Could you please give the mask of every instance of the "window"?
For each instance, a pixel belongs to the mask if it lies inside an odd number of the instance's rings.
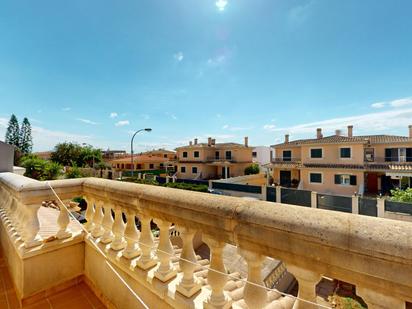
[[[183,152],[182,156],[183,154],[183,158],[187,158],[188,157],[188,153],[186,151],[184,152]]]
[[[313,158],[322,158],[322,148],[315,148],[310,150],[310,157]]]
[[[215,154],[215,159],[219,159],[220,155],[219,151],[216,151]]]
[[[163,168],[164,166],[164,164],[162,163],[160,163],[160,167]]]
[[[385,161],[388,162],[395,162],[399,161],[399,149],[397,148],[386,148],[385,151]]]
[[[192,167],[192,172],[193,174],[197,174],[198,172],[198,171],[197,167]]]
[[[199,151],[194,151],[194,156],[195,158],[199,158]]]
[[[283,160],[286,161],[291,161],[292,154],[291,150],[284,150],[282,154],[283,156]]]
[[[167,154],[164,154],[164,158],[167,158]]]
[[[257,157],[257,152],[253,151],[255,152],[252,152],[252,157],[255,158]]]
[[[149,169],[153,169],[154,168],[154,164],[149,164]]]
[[[357,177],[354,175],[346,175],[348,174],[338,175],[339,174],[335,175],[335,184],[344,185],[356,185],[357,183]]]
[[[340,158],[351,158],[351,148],[345,147],[347,148],[340,148]]]
[[[374,148],[365,148],[365,161],[368,162],[373,162],[374,160]]]
[[[310,173],[309,178],[310,176],[310,183],[322,183],[322,174],[320,173]]]
[[[186,167],[185,166],[181,166],[181,170],[180,168],[181,172],[182,173],[186,173]]]
[[[226,159],[230,159],[229,160],[232,158],[231,151],[226,151]]]

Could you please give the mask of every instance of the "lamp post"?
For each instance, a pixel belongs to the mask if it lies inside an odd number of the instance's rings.
[[[133,163],[133,145],[134,137],[135,137],[137,133],[144,131],[149,132],[153,131],[152,130],[151,128],[144,128],[146,129],[141,129],[136,131],[133,135],[131,141],[131,177],[133,177],[134,168]]]

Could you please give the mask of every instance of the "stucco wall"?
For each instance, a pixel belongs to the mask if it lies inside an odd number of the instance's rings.
[[[0,172],[13,172],[14,152],[14,147],[10,145],[0,141]]]

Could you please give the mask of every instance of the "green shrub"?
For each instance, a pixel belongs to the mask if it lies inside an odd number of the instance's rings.
[[[402,190],[398,188],[395,189],[390,191],[392,196],[391,199],[391,200],[399,202],[403,202],[412,203],[412,188],[408,188],[404,190]]]
[[[75,165],[76,166],[68,167],[65,175],[67,179],[76,178],[80,178],[85,177],[80,169],[80,168]]]
[[[182,183],[174,182],[176,183],[170,182],[166,184],[163,185],[166,187],[180,189],[188,190],[192,191],[203,192],[208,192],[208,186],[206,185],[196,184]]]
[[[245,168],[245,175],[248,175],[259,174],[260,170],[259,165],[255,163]]]
[[[40,158],[34,155],[30,154],[22,157],[21,161],[21,165],[26,169],[25,176],[35,179],[40,180],[53,180],[58,178],[62,173],[62,166],[54,162],[47,161]]]

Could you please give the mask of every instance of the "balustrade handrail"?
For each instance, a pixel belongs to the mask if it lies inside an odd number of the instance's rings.
[[[393,296],[411,301],[412,277],[412,230],[409,222],[396,221],[385,219],[368,217],[289,205],[275,205],[269,202],[253,201],[237,198],[159,187],[94,178],[84,178],[72,180],[59,180],[50,182],[56,192],[64,198],[82,195],[89,201],[94,201],[103,205],[115,205],[127,212],[131,210],[144,217],[173,223],[177,226],[197,230],[217,241],[234,245],[240,249],[262,256],[269,256],[283,261],[288,269],[308,269],[312,272],[376,290],[391,289]],[[21,202],[38,203],[50,197],[51,193],[48,186],[43,182],[33,182],[22,176],[3,173],[0,176],[0,183],[8,188]]]

